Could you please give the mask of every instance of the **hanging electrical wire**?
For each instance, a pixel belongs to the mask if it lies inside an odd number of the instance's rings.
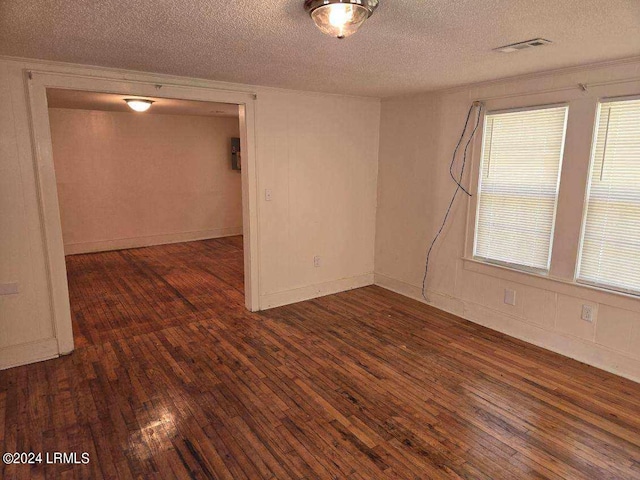
[[[454,150],[449,170],[451,178],[457,185],[445,214],[441,225],[429,247],[426,256],[424,273],[422,285],[422,296],[427,302],[426,291],[426,283],[428,274],[430,257],[434,246],[438,239],[444,228],[458,193],[462,190],[467,196],[471,197],[473,195],[461,185],[466,163],[468,149],[479,126],[483,105],[481,102],[473,102],[469,109],[461,136]],[[455,163],[457,153],[467,131],[470,118],[474,108],[477,108],[477,115],[474,127],[464,148],[462,163],[458,179],[454,174],[453,170]]]

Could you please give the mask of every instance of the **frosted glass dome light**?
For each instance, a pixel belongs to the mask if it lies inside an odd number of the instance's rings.
[[[378,0],[305,0],[305,10],[309,13],[317,27],[324,33],[330,36],[342,39],[354,34],[361,26],[373,13],[377,7],[379,2]]]
[[[138,99],[126,99],[124,100],[131,109],[137,112],[144,112],[148,110],[154,102],[150,100]]]

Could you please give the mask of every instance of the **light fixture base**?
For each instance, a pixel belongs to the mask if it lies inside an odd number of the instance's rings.
[[[369,16],[371,16],[378,6],[380,0],[305,0],[304,7],[307,13],[311,14],[312,11],[319,7],[328,5],[333,4],[340,4],[338,3],[346,4],[357,5],[361,6],[365,8],[369,11]]]

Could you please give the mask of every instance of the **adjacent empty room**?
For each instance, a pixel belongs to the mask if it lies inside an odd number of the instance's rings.
[[[170,99],[133,99],[149,110],[137,111],[130,107],[131,98],[125,95],[57,89],[48,89],[47,93],[50,130],[75,342],[76,348],[155,331],[171,326],[192,322],[216,312],[229,312],[244,302],[242,201],[239,111],[238,105]]]

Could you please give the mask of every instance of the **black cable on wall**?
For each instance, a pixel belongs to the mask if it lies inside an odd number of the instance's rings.
[[[471,197],[473,195],[466,189],[461,184],[466,164],[468,149],[480,124],[481,115],[483,108],[483,104],[479,102],[473,102],[469,109],[461,136],[454,150],[449,170],[451,178],[457,185],[445,214],[441,225],[433,239],[427,251],[422,286],[422,296],[427,302],[426,291],[426,287],[430,258],[433,248],[442,232],[445,226],[458,193],[462,190],[467,196]],[[459,148],[462,143],[467,130],[470,118],[474,108],[477,108],[477,116],[475,121],[475,125],[464,148],[462,163],[460,172],[458,178],[455,177],[453,169]]]

